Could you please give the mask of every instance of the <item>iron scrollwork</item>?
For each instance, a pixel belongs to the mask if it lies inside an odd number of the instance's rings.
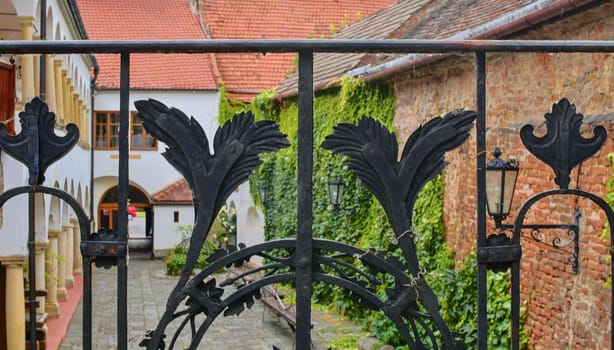
[[[175,311],[188,295],[192,297],[191,305],[199,304],[198,310],[206,308],[208,312],[217,313],[219,306],[211,299],[214,293],[207,294],[209,284],[201,285],[190,278],[199,253],[211,226],[220,209],[228,197],[242,182],[246,181],[253,170],[262,162],[258,155],[264,152],[272,152],[290,145],[286,136],[280,132],[277,124],[271,121],[255,121],[251,112],[242,112],[217,130],[213,142],[215,154],[211,153],[207,136],[201,126],[193,117],[189,118],[180,110],[168,107],[158,101],[151,99],[134,102],[145,127],[150,134],[166,144],[165,159],[183,175],[192,191],[196,214],[196,221],[190,240],[186,262],[180,277],[167,302],[166,309],[157,327],[142,344],[149,349],[157,349],[161,348],[166,327],[174,318]],[[197,343],[189,348],[194,349]]]
[[[438,174],[445,166],[444,157],[445,153],[459,146],[466,140],[477,114],[473,111],[455,110],[442,117],[436,117],[420,127],[410,136],[406,143],[400,160],[398,161],[398,146],[395,135],[374,119],[365,115],[356,125],[346,123],[335,126],[334,133],[326,138],[322,147],[350,158],[348,165],[381,203],[394,230],[396,240],[403,252],[411,278],[409,285],[420,291],[415,296],[415,302],[420,302],[439,331],[445,349],[456,349],[465,346],[456,340],[440,315],[437,297],[428,285],[419,264],[413,239],[412,222],[414,204],[418,193],[426,183]],[[401,322],[401,316],[411,319],[417,314],[411,313],[395,313],[392,318],[395,323]],[[410,288],[392,293],[398,302],[405,303],[408,299],[398,298],[404,293],[411,293]],[[418,344],[418,349],[427,347],[419,337],[413,337],[407,344]]]

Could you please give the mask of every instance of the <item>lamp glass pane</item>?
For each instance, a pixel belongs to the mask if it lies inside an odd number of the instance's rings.
[[[330,203],[333,205],[337,204],[338,194],[338,189],[339,187],[337,183],[329,183],[329,195]]]
[[[343,183],[340,183],[337,187],[337,195],[336,202],[335,204],[339,205],[343,197],[343,193],[344,187]]]
[[[508,215],[511,209],[511,205],[515,188],[518,173],[518,169],[506,169],[505,172],[505,180],[503,198],[503,208],[502,215]]]
[[[504,173],[503,169],[487,169],[485,173],[486,177],[486,190],[487,208],[489,215],[493,216],[496,215],[501,215],[503,207],[502,200],[502,191],[504,187],[502,186],[503,178],[502,178]]]

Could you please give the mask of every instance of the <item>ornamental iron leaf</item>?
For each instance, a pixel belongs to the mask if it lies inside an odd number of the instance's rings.
[[[221,298],[224,293],[224,289],[217,287],[215,277],[206,282],[200,281],[194,285],[189,283],[186,287],[186,294],[191,295],[186,302],[186,305],[190,307],[191,313],[203,312],[205,315],[209,315],[212,310],[221,303]]]
[[[536,157],[550,166],[555,172],[555,183],[563,189],[567,189],[570,181],[569,175],[573,168],[596,153],[602,146],[606,140],[607,132],[603,126],[598,126],[593,129],[593,137],[585,138],[581,136],[580,129],[583,119],[583,115],[576,112],[576,106],[564,98],[557,103],[553,104],[551,112],[545,114],[547,132],[543,137],[533,135],[534,127],[531,125],[526,125],[521,128],[520,135],[522,141],[526,148]]]
[[[418,193],[426,183],[438,174],[445,166],[444,157],[445,153],[461,145],[468,137],[476,116],[474,111],[455,110],[442,117],[436,117],[420,127],[410,136],[405,145],[400,160],[397,160],[398,146],[395,135],[380,123],[371,117],[363,116],[357,125],[345,123],[335,126],[333,134],[326,137],[321,147],[349,157],[349,166],[365,185],[381,203],[394,230],[395,237],[404,255],[409,272],[413,277],[413,287],[420,291],[417,297],[437,327],[447,350],[456,348],[456,341],[439,313],[439,306],[437,298],[426,282],[419,264],[413,239],[412,220],[414,204]]]
[[[75,146],[79,139],[79,131],[76,125],[70,123],[66,127],[66,136],[57,136],[54,131],[56,118],[54,113],[49,111],[48,106],[36,96],[31,102],[26,104],[24,111],[19,113],[19,117],[22,130],[18,135],[12,136],[8,135],[5,124],[0,124],[0,148],[29,168],[29,185],[40,185],[45,181],[44,173],[50,165],[65,155]]]
[[[165,312],[151,338],[150,349],[154,348],[160,341],[167,324],[172,321],[172,315],[185,297],[184,287],[189,280],[205,240],[217,214],[231,193],[242,183],[247,180],[251,173],[262,161],[258,156],[264,152],[272,152],[290,145],[286,136],[280,132],[276,123],[272,121],[255,121],[251,112],[241,112],[217,130],[213,142],[214,154],[210,150],[208,137],[195,118],[186,116],[183,112],[175,108],[170,108],[158,101],[151,99],[136,101],[135,105],[143,122],[144,128],[153,136],[165,143],[167,147],[163,155],[184,177],[191,188],[196,211],[196,220],[190,240],[185,266],[177,283],[169,298]]]

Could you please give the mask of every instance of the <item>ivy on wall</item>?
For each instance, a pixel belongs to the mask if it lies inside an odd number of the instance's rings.
[[[332,133],[334,125],[344,122],[355,123],[364,115],[370,115],[392,130],[395,103],[393,91],[389,85],[381,83],[365,83],[355,79],[345,78],[340,87],[317,92],[314,107],[313,237],[341,241],[364,249],[387,250],[402,259],[402,252],[392,243],[393,233],[381,205],[348,168],[345,159],[319,147],[326,136]],[[414,227],[417,234],[417,250],[422,267],[428,272],[427,280],[440,300],[442,315],[452,330],[459,333],[470,348],[477,342],[477,294],[476,279],[477,269],[475,256],[470,256],[454,270],[454,255],[446,246],[443,221],[443,198],[444,184],[440,176],[426,185],[418,197],[415,208]],[[296,236],[297,129],[298,107],[295,99],[273,102],[270,91],[257,97],[250,106],[257,117],[275,120],[291,142],[291,146],[276,153],[264,155],[262,164],[250,180],[251,197],[260,200],[257,189],[259,185],[266,185],[268,190],[265,212],[265,239],[269,240]],[[340,287],[316,284],[313,290],[313,300],[318,303],[328,305],[366,328],[384,343],[401,346],[402,339],[393,325],[383,313],[367,311],[354,303],[347,292]],[[489,273],[489,316],[490,328],[489,349],[509,348],[509,275]],[[344,196],[339,210],[335,211],[329,202],[327,183],[336,177],[345,181]],[[229,119],[243,107],[230,105],[223,94],[220,103],[220,124]],[[383,284],[378,292],[384,297],[385,291],[390,285]]]

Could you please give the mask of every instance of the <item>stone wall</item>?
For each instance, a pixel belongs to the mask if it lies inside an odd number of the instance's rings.
[[[601,197],[605,196],[605,184],[612,171],[607,155],[613,150],[614,125],[609,118],[614,116],[614,54],[570,53],[495,53],[487,55],[487,149],[501,148],[504,158],[517,158],[521,167],[512,213],[533,194],[555,188],[553,171],[527,152],[521,144],[518,133],[521,126],[530,122],[536,126],[536,133],[543,132],[544,114],[550,111],[552,104],[566,96],[586,116],[596,116],[585,129],[586,137],[590,136],[590,127],[599,124],[606,126],[610,137],[601,151],[574,170],[570,187],[592,192]],[[573,221],[573,207],[578,206],[582,211],[580,239],[579,272],[575,275],[569,262],[570,253],[538,244],[527,237],[522,239],[523,253],[521,276],[522,303],[527,309],[526,328],[530,334],[533,349],[587,349],[610,348],[610,289],[605,284],[609,277],[609,239],[603,236],[604,216],[593,203],[575,198],[555,198],[537,203],[526,218],[526,223],[567,223]],[[420,123],[455,108],[475,109],[475,60],[471,54],[443,58],[427,66],[414,68],[392,78],[397,98],[396,129],[403,143]],[[468,142],[447,156],[448,166],[445,171],[445,224],[448,244],[456,253],[456,261],[461,261],[475,248],[476,234],[476,174],[475,134]],[[517,39],[553,39],[614,40],[614,3],[607,2],[597,7],[536,28],[513,37]],[[564,236],[564,232],[544,232],[551,237],[554,233]],[[490,222],[488,232],[495,232]],[[512,223],[513,216],[505,222]]]

